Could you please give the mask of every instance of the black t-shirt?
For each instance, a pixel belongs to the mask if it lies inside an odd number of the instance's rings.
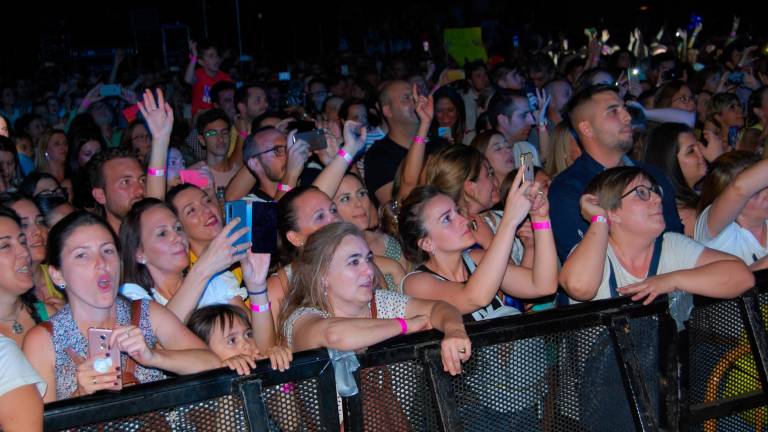
[[[374,143],[365,155],[364,166],[365,185],[370,193],[369,195],[377,205],[378,203],[375,196],[375,192],[384,185],[393,181],[396,172],[400,164],[407,154],[408,150],[395,143],[388,135]],[[436,139],[430,139],[426,147],[426,156],[440,149],[446,144],[445,140],[440,138]]]

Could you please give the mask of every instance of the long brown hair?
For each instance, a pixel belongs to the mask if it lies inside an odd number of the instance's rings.
[[[346,222],[336,222],[325,226],[309,236],[301,252],[292,264],[293,272],[287,297],[278,316],[278,339],[282,342],[286,341],[285,330],[285,323],[294,311],[302,307],[315,308],[332,315],[333,311],[325,293],[324,278],[327,273],[335,252],[342,241],[348,236],[354,236],[364,240],[364,234],[353,224]]]

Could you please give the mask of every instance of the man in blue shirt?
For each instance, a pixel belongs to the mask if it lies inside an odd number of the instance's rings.
[[[588,229],[588,223],[581,216],[579,200],[585,188],[592,178],[606,169],[624,165],[636,165],[648,171],[663,189],[663,210],[667,231],[683,232],[683,228],[677,211],[674,188],[664,174],[656,168],[630,159],[626,154],[633,148],[632,131],[630,124],[631,117],[613,86],[599,85],[584,89],[574,95],[566,107],[567,116],[573,129],[576,133],[583,150],[582,155],[568,168],[555,177],[549,189],[550,215],[559,258],[563,263],[573,248],[581,239]]]

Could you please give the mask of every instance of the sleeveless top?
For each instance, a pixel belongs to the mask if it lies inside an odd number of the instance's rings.
[[[53,329],[52,341],[55,353],[56,391],[57,400],[71,398],[77,389],[77,367],[71,359],[67,352],[67,348],[71,348],[75,353],[84,358],[88,358],[88,345],[87,338],[83,336],[73,318],[70,304],[67,304],[50,319]],[[149,312],[149,300],[141,300],[140,328],[148,347],[152,348],[158,343],[157,338],[152,330]],[[116,326],[125,326],[131,324],[131,301],[119,295],[115,300],[117,311]],[[150,382],[165,379],[164,373],[157,369],[146,368],[137,363],[135,373],[136,377],[140,383]],[[125,370],[127,354],[121,352],[121,370]]]
[[[503,300],[497,293],[493,298],[489,304],[469,314],[473,321],[478,321],[506,316],[515,315],[521,313],[517,309],[503,304]],[[401,283],[401,291],[404,291],[404,285],[405,281],[410,275],[423,272],[429,273],[439,280],[444,281],[448,281],[448,279],[428,268],[425,264],[420,264],[414,271],[407,274],[403,279]],[[468,251],[464,251],[462,255],[463,262],[469,275],[473,274],[476,269],[476,265],[470,256]]]

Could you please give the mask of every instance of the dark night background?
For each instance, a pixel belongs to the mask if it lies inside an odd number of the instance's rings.
[[[648,41],[664,22],[670,31],[688,22],[692,11],[704,17],[704,29],[700,38],[728,34],[733,14],[741,16],[740,34],[765,35],[764,10],[756,10],[754,6],[728,4],[728,11],[721,4],[697,5],[668,2],[618,1],[606,4],[580,1],[557,5],[553,2],[451,1],[437,3],[405,1],[366,2],[344,0],[335,2],[261,2],[240,0],[240,11],[243,51],[254,56],[256,64],[280,67],[296,58],[320,61],[335,50],[341,33],[346,35],[353,51],[359,51],[362,38],[369,27],[413,38],[438,37],[440,28],[478,25],[491,18],[525,38],[528,25],[541,32],[565,33],[573,43],[584,44],[582,29],[586,27],[609,28],[612,32],[611,43],[626,45],[628,30],[637,25],[641,26]],[[30,76],[43,59],[58,62],[72,58],[69,53],[96,49],[94,61],[111,61],[98,55],[118,47],[136,49],[145,65],[160,61],[162,51],[161,26],[179,23],[188,26],[193,38],[203,39],[206,19],[209,38],[223,47],[237,48],[235,1],[210,0],[170,1],[88,1],[28,2],[5,3],[0,36],[5,43],[0,53],[0,75],[6,78]]]

